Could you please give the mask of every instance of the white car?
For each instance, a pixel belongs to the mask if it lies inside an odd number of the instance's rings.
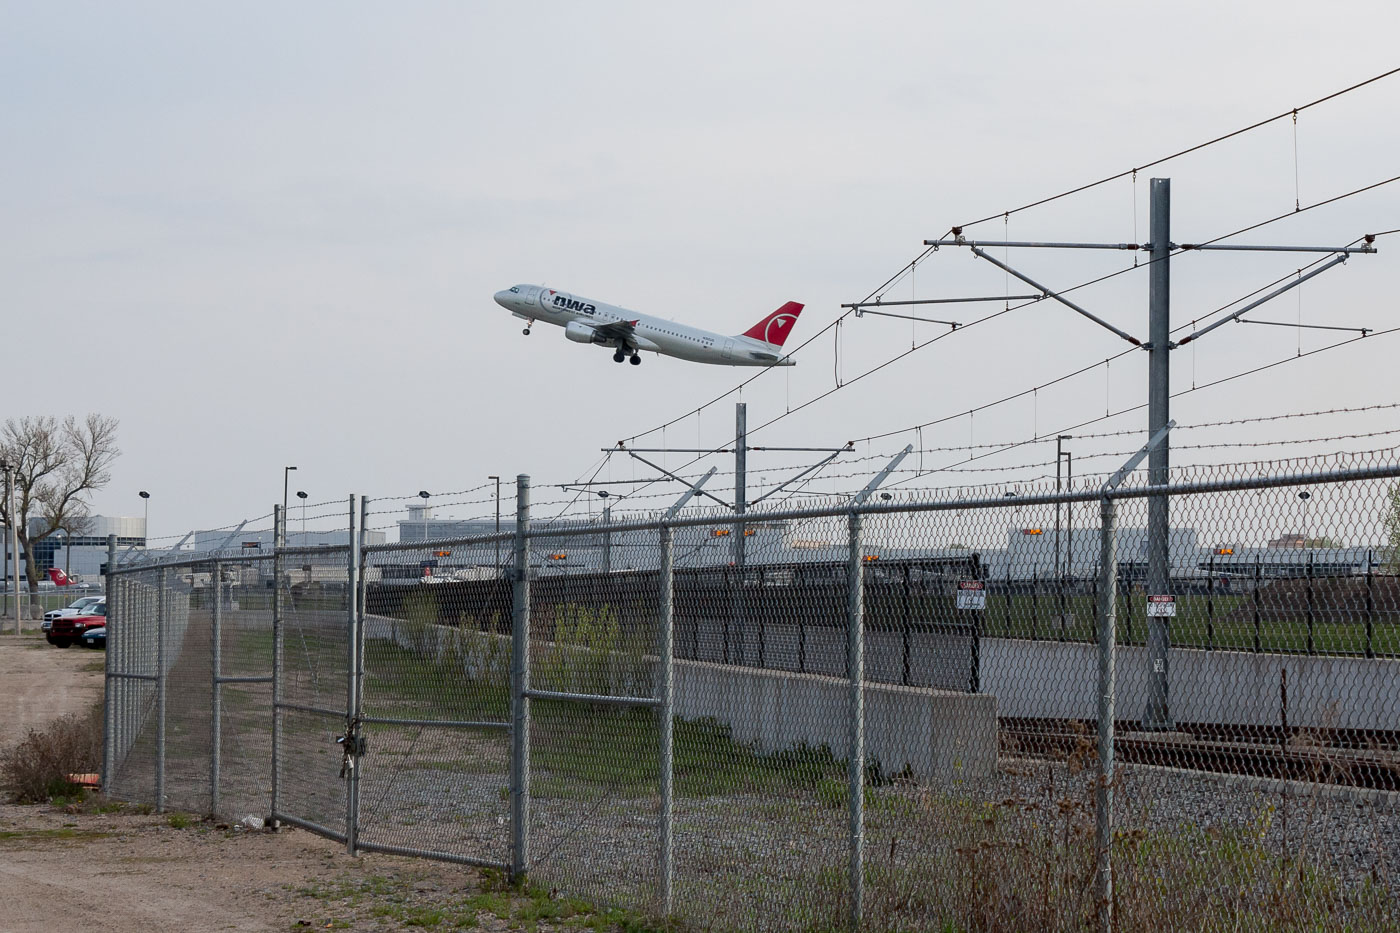
[[[42,632],[49,632],[55,619],[62,617],[90,613],[98,604],[105,605],[106,596],[90,596],[80,598],[63,609],[53,610],[45,613],[41,626]]]

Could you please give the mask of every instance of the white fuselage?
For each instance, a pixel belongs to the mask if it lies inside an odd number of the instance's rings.
[[[540,286],[520,285],[495,293],[494,300],[519,318],[562,326],[571,340],[615,348],[620,352],[631,350],[649,351],[699,363],[735,366],[761,366],[794,365],[793,361],[784,356],[781,348],[747,336],[727,336]],[[591,329],[611,325],[631,325],[626,336],[595,336]]]

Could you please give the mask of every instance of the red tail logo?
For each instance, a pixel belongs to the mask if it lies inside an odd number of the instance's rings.
[[[71,585],[72,582],[63,571],[57,568],[50,568],[47,572],[52,582],[58,586],[64,586]]]
[[[776,347],[782,347],[804,306],[795,302],[788,302],[744,333],[743,336],[762,341]]]

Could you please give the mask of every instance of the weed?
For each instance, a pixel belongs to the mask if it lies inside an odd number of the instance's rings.
[[[65,803],[83,801],[84,790],[68,778],[71,774],[97,771],[100,766],[102,743],[102,725],[100,708],[95,707],[86,715],[75,714],[60,718],[42,731],[31,729],[19,743],[0,753],[0,784],[4,785],[11,801],[18,803],[35,803],[63,797]]]
[[[193,821],[190,815],[182,812],[174,812],[167,815],[167,822],[169,826],[175,829],[185,829],[189,827]]]

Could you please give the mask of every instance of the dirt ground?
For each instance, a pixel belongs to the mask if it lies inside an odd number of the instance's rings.
[[[98,800],[64,806],[0,804],[0,933],[198,931],[286,931],[300,929],[400,930],[425,928],[498,930],[619,929],[627,918],[547,896],[507,891],[491,874],[443,863],[374,854],[349,857],[341,845],[301,830],[251,831],[185,814],[156,814],[127,806],[114,812]],[[0,743],[8,745],[65,713],[83,711],[102,697],[101,653],[75,648],[60,650],[47,646],[39,636],[0,636]]]
[[[22,738],[30,728],[42,727],[52,720],[73,713],[84,712],[101,699],[103,682],[102,671],[103,653],[80,647],[58,649],[48,645],[40,634],[12,635],[0,636],[0,747],[10,746]]]

